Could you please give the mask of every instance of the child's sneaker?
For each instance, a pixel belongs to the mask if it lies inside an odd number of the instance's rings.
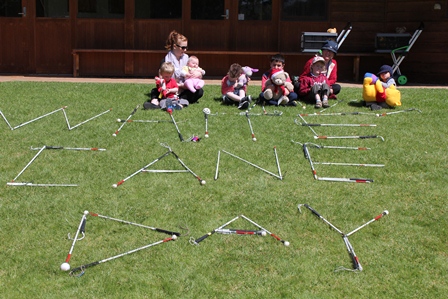
[[[325,99],[322,101],[322,105],[324,108],[328,108],[329,107],[329,103],[327,99]]]
[[[234,104],[234,101],[233,101],[225,95],[223,96],[222,97],[222,103],[226,105],[230,105]]]
[[[242,109],[243,110],[248,108],[249,106],[249,101],[245,99],[247,98],[245,97],[241,99],[239,105],[238,104],[238,109]]]
[[[322,101],[318,100],[317,99],[315,106],[315,108],[322,108]]]
[[[282,105],[286,105],[289,101],[290,100],[286,97],[283,97],[279,99],[277,105],[278,103],[278,106]]]

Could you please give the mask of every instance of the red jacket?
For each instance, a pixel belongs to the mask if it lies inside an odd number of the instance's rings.
[[[316,76],[308,72],[308,74],[304,76],[300,76],[300,85],[299,96],[305,96],[309,94],[313,86],[318,84],[321,85],[324,83],[328,83],[328,81],[324,74],[319,74],[321,75]]]
[[[178,85],[175,79],[173,78],[172,78],[167,82],[166,82],[162,79],[158,77],[155,78],[156,82],[156,85],[157,89],[161,95],[160,98],[168,98],[172,99],[175,98],[176,94],[176,92],[172,92],[168,93],[167,90],[170,89],[178,88]]]
[[[327,74],[326,73],[327,80],[327,84],[331,86],[337,82],[337,62],[334,58],[328,63],[326,64]],[[300,78],[304,76],[307,76],[310,72],[311,65],[314,58],[314,57],[307,61],[305,65],[302,73],[300,76]]]
[[[234,92],[235,88],[236,85],[238,81],[237,81],[234,83],[233,83],[227,79],[230,77],[227,75],[221,79],[221,91],[222,95],[226,95],[229,92]],[[247,85],[242,85],[244,86],[240,88],[246,92],[247,88]]]

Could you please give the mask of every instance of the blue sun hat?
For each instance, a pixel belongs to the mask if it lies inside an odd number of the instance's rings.
[[[381,74],[389,72],[391,76],[392,76],[394,72],[393,71],[392,67],[388,65],[383,65],[382,67],[381,65],[379,72],[378,71],[377,76],[380,76]]]
[[[328,50],[334,53],[335,54],[337,54],[338,50],[338,45],[335,41],[329,40],[322,46],[321,50]]]

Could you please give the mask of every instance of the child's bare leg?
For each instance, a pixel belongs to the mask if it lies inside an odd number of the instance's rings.
[[[322,103],[321,98],[319,93],[316,93],[315,95],[316,105],[315,103],[315,108],[320,108],[322,107]]]
[[[228,92],[226,95],[228,98],[235,102],[239,102],[241,99],[241,97],[232,92]]]

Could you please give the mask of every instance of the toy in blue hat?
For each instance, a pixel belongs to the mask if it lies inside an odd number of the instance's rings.
[[[328,50],[334,53],[335,54],[337,54],[338,50],[338,45],[335,41],[329,40],[322,46],[321,50]]]
[[[378,71],[377,76],[380,76],[381,74],[389,72],[391,77],[392,75],[393,77],[393,70],[391,66],[387,65],[383,65],[382,67],[381,65],[379,72]]]

